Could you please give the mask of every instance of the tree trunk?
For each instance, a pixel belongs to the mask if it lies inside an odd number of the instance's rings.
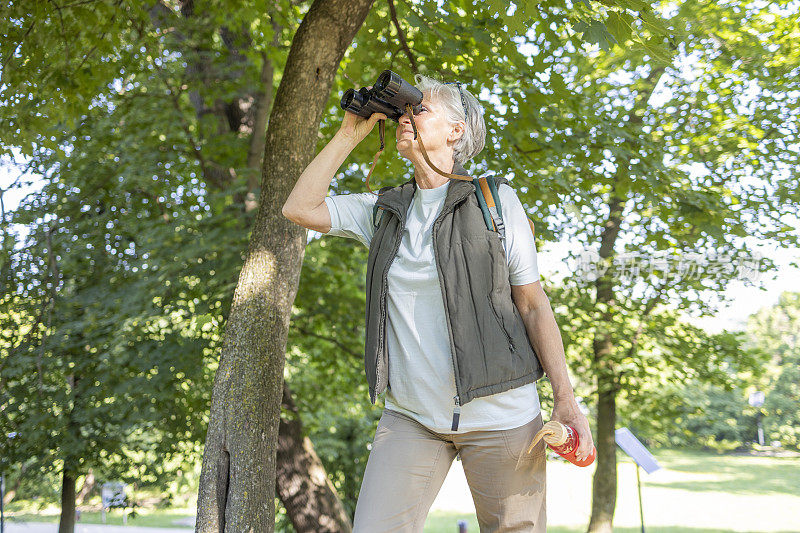
[[[612,387],[613,383],[599,383],[601,390],[598,395],[597,430],[596,446],[597,450],[597,466],[593,477],[592,502],[592,509],[590,521],[587,532],[592,533],[613,533],[613,519],[616,505],[617,487],[617,469],[615,436],[616,422],[616,390]]]
[[[615,432],[616,428],[616,396],[620,387],[619,376],[614,360],[614,346],[611,332],[598,327],[593,344],[593,370],[596,376],[598,396],[597,443],[597,466],[593,478],[592,511],[587,531],[591,533],[609,533],[613,531],[613,518],[616,504],[617,480]],[[620,196],[616,186],[617,181],[629,172],[630,160],[620,160],[613,186],[609,194],[609,215],[602,229],[599,255],[606,265],[612,265],[615,245],[623,220],[626,198]],[[661,65],[651,68],[641,89],[636,94],[630,120],[631,124],[642,124],[649,100],[665,71],[665,67]],[[603,309],[598,318],[597,324],[612,324],[615,301],[613,273],[606,273],[598,277],[595,283],[596,304]]]
[[[61,512],[58,533],[73,533],[76,519],[76,482],[78,475],[76,465],[80,464],[78,458],[68,449],[63,451],[62,491],[61,496]],[[67,415],[66,434],[74,441],[79,441],[81,437],[79,425],[74,414],[79,401],[79,397],[76,391],[79,383],[82,379],[80,375],[70,373],[66,378],[74,405]]]
[[[66,466],[62,474],[61,511],[58,533],[74,533],[76,513],[76,478],[75,474],[69,471]]]
[[[85,499],[95,486],[95,477],[91,468],[90,467],[87,474],[84,479],[82,487],[76,498],[76,505],[82,505]]]
[[[276,95],[267,130],[260,202],[246,259],[242,269],[225,329],[221,358],[215,378],[198,498],[197,532],[274,532],[276,463],[286,345],[292,303],[295,297],[306,243],[306,231],[283,217],[281,208],[299,175],[314,156],[320,119],[328,101],[333,80],[346,49],[369,12],[373,0],[316,0],[296,32]]]
[[[603,329],[602,324],[612,324],[616,304],[613,286],[614,271],[605,271],[595,282],[595,299],[598,309],[602,309],[597,320],[598,328],[593,341],[593,370],[596,378],[598,395],[597,442],[597,466],[593,477],[592,510],[587,533],[611,533],[616,500],[616,491],[617,483],[615,429],[616,419],[615,399],[617,391],[617,381],[616,370],[613,360],[613,342],[610,330]],[[601,235],[599,255],[602,260],[609,261],[613,256],[615,243],[620,231],[625,202],[616,195],[616,190],[611,188],[609,206],[609,214]]]
[[[257,179],[258,175],[257,169],[263,160],[266,128],[273,97],[273,89],[274,67],[270,58],[266,53],[262,53],[261,87],[256,92],[253,116],[253,127],[247,157],[247,167],[254,170],[252,177],[248,176],[248,184],[246,197],[244,203],[246,212],[250,212],[258,207],[258,203],[255,192],[259,184]],[[274,32],[272,46],[276,48],[279,44],[282,27],[273,21],[272,26]]]
[[[352,529],[352,524],[309,438],[303,434],[303,428],[288,385],[284,384],[282,406],[287,418],[281,417],[277,456],[277,482],[278,494],[297,533],[349,533]]]

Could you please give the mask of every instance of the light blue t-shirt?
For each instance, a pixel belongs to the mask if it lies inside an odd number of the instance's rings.
[[[438,187],[429,190],[417,187],[406,216],[406,223],[400,246],[388,272],[387,319],[387,340],[389,368],[385,407],[408,415],[435,432],[447,434],[478,430],[511,429],[529,422],[539,414],[541,408],[535,382],[496,394],[476,398],[462,406],[457,432],[451,431],[452,417],[456,392],[453,363],[442,295],[433,251],[431,228],[443,205],[450,181]],[[525,211],[513,188],[505,183],[498,187],[506,230],[506,243],[510,285],[521,285],[540,281],[535,243]],[[330,212],[332,227],[327,234],[357,239],[368,247],[373,234],[372,215],[377,195],[368,192],[326,197],[325,202]]]

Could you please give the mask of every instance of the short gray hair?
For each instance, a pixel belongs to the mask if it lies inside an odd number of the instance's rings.
[[[430,92],[430,98],[441,104],[448,122],[454,124],[460,121],[465,121],[466,127],[463,135],[454,143],[454,160],[462,165],[481,152],[485,144],[486,128],[483,116],[484,109],[475,97],[467,91],[462,83],[461,88],[466,106],[466,119],[458,84],[446,84],[428,76],[417,74],[414,77],[416,84],[416,88],[423,92]]]

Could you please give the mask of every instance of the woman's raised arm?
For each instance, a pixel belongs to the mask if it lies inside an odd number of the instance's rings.
[[[345,116],[339,130],[301,174],[282,208],[282,212],[285,217],[306,228],[325,233],[331,229],[331,219],[325,200],[334,175],[350,153],[372,129],[378,120],[388,118],[383,113],[374,113],[367,119],[345,110]]]

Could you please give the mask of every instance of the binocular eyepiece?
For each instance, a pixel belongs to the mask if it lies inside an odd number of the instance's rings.
[[[340,108],[367,119],[374,113],[383,113],[390,119],[399,122],[399,118],[405,113],[406,104],[411,104],[413,114],[418,114],[423,95],[421,91],[390,70],[384,70],[378,77],[371,89],[361,88],[357,91],[351,87],[343,95],[340,102]]]

